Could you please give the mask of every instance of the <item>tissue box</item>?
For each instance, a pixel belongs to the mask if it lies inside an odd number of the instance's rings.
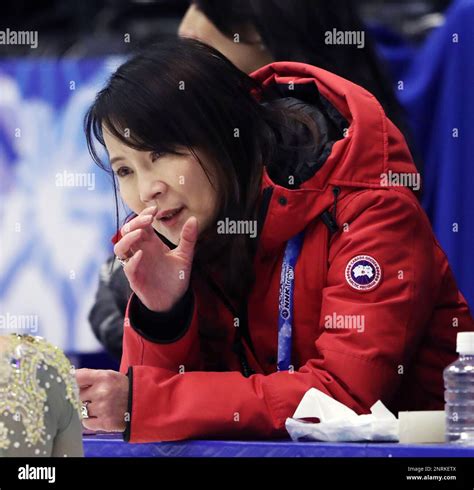
[[[412,412],[407,411],[398,413],[399,425],[399,443],[441,443],[445,442],[445,411],[416,411]]]

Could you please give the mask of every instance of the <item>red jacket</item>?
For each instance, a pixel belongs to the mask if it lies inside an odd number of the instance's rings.
[[[402,134],[387,118],[377,100],[365,90],[333,74],[308,65],[282,62],[266,66],[251,75],[262,83],[264,91],[278,88],[283,96],[318,98],[318,90],[329,113],[339,113],[349,126],[346,135],[335,142],[321,168],[294,190],[273,182],[265,170],[261,188],[267,208],[255,260],[256,281],[248,300],[248,327],[255,355],[244,341],[247,360],[256,374],[244,377],[239,359],[232,347],[236,331],[234,316],[205,281],[195,280],[191,285],[194,306],[189,328],[178,341],[162,344],[145,339],[130,325],[128,305],[126,313],[121,371],[131,377],[131,421],[127,438],[132,442],[166,441],[193,438],[265,439],[286,436],[285,419],[291,417],[306,391],[313,386],[361,414],[370,412],[369,408],[379,399],[397,415],[398,410],[438,410],[444,408],[442,369],[456,359],[455,340],[457,332],[474,329],[474,323],[464,299],[457,286],[445,256],[431,230],[430,223],[412,191],[404,187],[383,185],[381,174],[416,172]],[[305,229],[304,242],[295,270],[292,370],[276,372],[279,288],[282,258],[287,240]],[[327,208],[334,212],[334,188],[338,188],[336,217],[339,230],[332,234],[320,216]],[[348,328],[351,318],[363,319],[363,328]],[[370,274],[363,273],[368,261]]]

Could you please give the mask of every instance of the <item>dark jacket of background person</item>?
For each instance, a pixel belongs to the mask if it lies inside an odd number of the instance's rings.
[[[123,324],[126,306],[131,293],[128,281],[119,262],[112,256],[105,262],[101,268],[99,278],[99,283],[94,304],[89,315],[89,322],[96,337],[110,355],[120,361],[122,350]]]

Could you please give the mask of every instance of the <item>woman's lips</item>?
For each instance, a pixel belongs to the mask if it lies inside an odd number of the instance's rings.
[[[178,221],[184,209],[184,207],[180,207],[182,208],[178,208],[178,212],[172,211],[167,211],[164,213],[159,213],[163,215],[163,217],[157,219],[159,222],[168,227],[175,225]],[[174,213],[172,217],[168,218],[165,217],[165,215],[170,213],[170,212]]]
[[[156,219],[161,219],[171,214],[177,213],[175,212],[179,210],[183,207],[177,207],[175,208],[170,208],[162,210],[156,214]]]

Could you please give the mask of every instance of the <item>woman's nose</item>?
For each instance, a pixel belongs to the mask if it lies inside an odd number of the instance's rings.
[[[148,180],[143,180],[139,185],[139,192],[140,200],[145,204],[153,203],[166,189],[166,185],[164,182],[155,180],[156,181],[152,181]]]

